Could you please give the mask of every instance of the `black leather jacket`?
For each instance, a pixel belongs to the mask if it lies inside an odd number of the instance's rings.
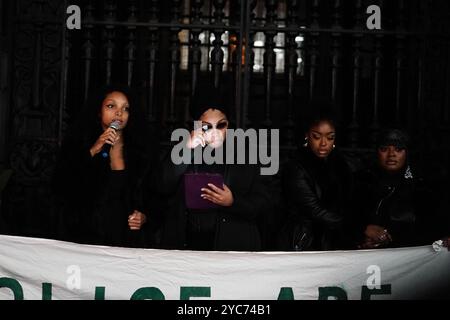
[[[327,160],[319,159],[308,148],[300,150],[296,158],[286,168],[283,179],[284,189],[287,205],[289,224],[301,224],[308,227],[313,237],[313,242],[301,250],[330,250],[350,248],[351,239],[346,235],[348,210],[352,182],[350,170],[346,163],[337,150],[333,151]]]
[[[400,247],[431,244],[434,240],[438,240],[441,235],[439,229],[439,222],[436,218],[436,213],[434,209],[437,207],[438,200],[430,187],[428,187],[423,179],[415,177],[406,179],[403,172],[395,175],[389,175],[377,167],[357,173],[357,185],[355,197],[362,224],[361,229],[361,237],[362,237],[365,227],[370,224],[378,225],[386,228],[392,237],[392,243],[388,246],[393,247]]]

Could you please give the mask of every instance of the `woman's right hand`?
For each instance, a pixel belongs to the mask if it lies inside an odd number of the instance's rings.
[[[128,225],[130,230],[141,230],[142,226],[147,222],[147,218],[145,214],[137,210],[135,210],[128,218]]]
[[[92,157],[93,157],[99,153],[100,153],[104,145],[107,144],[113,146],[115,143],[119,138],[119,136],[116,131],[112,128],[108,128],[108,129],[104,131],[102,135],[101,135],[90,149],[90,153]]]
[[[382,246],[384,246],[392,242],[392,238],[388,231],[384,227],[376,225],[368,225],[366,228],[365,232],[365,236],[366,240],[365,241],[361,246],[362,248],[369,249],[376,248]]]
[[[203,147],[207,146],[206,145],[206,142],[203,131],[200,127],[199,129],[193,130],[191,133],[191,135],[189,140],[187,144],[187,146],[189,149],[193,149],[200,145]]]

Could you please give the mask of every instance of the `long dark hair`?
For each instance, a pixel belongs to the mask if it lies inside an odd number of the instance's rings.
[[[87,100],[79,117],[75,122],[68,134],[68,139],[72,141],[77,141],[87,146],[93,145],[103,131],[100,115],[103,101],[111,92],[121,92],[127,97],[130,107],[129,116],[127,126],[123,129],[125,154],[127,154],[132,150],[144,150],[146,146],[146,133],[144,112],[137,100],[135,92],[129,87],[117,84],[102,87],[92,91]]]

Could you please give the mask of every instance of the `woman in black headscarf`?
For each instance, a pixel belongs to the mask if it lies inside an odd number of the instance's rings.
[[[161,237],[161,248],[173,249],[239,251],[257,251],[263,249],[263,244],[261,224],[264,219],[264,213],[271,208],[273,196],[269,190],[268,178],[260,175],[260,166],[248,164],[231,164],[226,161],[222,163],[207,164],[203,161],[199,163],[189,163],[175,164],[169,150],[160,169],[159,190],[168,200],[168,207],[165,211]],[[184,151],[188,153],[190,159],[194,160],[196,150],[202,153],[206,148],[214,154],[221,149],[224,156],[228,153],[225,143],[229,126],[228,103],[223,92],[210,86],[201,86],[193,99],[191,114],[196,123],[186,144]],[[199,184],[191,184],[185,180],[198,177]],[[215,179],[216,184],[207,182],[205,177]],[[193,206],[190,201],[200,203],[200,206]]]
[[[438,240],[444,234],[440,234],[439,227],[440,222],[436,220],[434,210],[437,206],[438,200],[433,192],[417,174],[413,167],[410,157],[410,138],[402,129],[384,129],[380,134],[377,145],[377,163],[371,168],[362,172],[357,175],[358,186],[356,190],[355,200],[358,204],[357,210],[362,223],[361,233],[362,237],[360,248],[371,249],[385,247],[400,247],[431,244],[434,240]]]

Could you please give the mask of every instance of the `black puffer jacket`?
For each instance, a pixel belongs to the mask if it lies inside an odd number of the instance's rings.
[[[357,186],[355,195],[361,223],[360,234],[362,239],[365,227],[370,224],[382,226],[387,229],[393,240],[389,247],[401,247],[431,244],[434,240],[438,240],[442,235],[440,229],[440,223],[435,210],[438,206],[439,200],[437,196],[423,179],[415,177],[406,178],[403,172],[394,175],[386,173],[376,166],[372,168],[361,172],[357,174]]]
[[[300,150],[295,160],[289,163],[283,176],[284,191],[288,215],[288,225],[293,227],[301,225],[301,229],[307,233],[306,237],[314,237],[300,250],[331,250],[352,248],[352,240],[348,231],[350,219],[350,211],[349,207],[352,182],[350,169],[337,150],[334,150],[326,160],[316,157],[307,147]],[[295,230],[284,230],[295,233],[289,237],[296,237]]]

